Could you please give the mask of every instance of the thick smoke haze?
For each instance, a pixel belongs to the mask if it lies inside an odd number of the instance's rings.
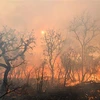
[[[0,100],[100,100],[100,0],[0,0]]]
[[[65,27],[72,18],[77,15],[81,13],[86,10],[90,12],[89,13],[93,14],[93,17],[95,17],[99,18],[100,16],[99,12],[100,8],[100,1],[98,0],[2,0],[0,4],[0,21],[1,25],[7,25],[7,26],[21,30],[27,30],[36,29],[34,30],[39,31],[43,29],[52,28],[60,28]]]
[[[81,14],[82,12],[87,11],[91,14],[91,16],[97,19],[99,19],[100,17],[100,12],[99,14],[100,6],[100,0],[1,0],[0,5],[0,25],[1,27],[6,25],[9,27],[17,29],[19,31],[30,31],[33,29],[35,30],[35,34],[37,41],[37,45],[39,45],[35,48],[37,49],[36,52],[41,52],[40,48],[39,50],[41,44],[40,39],[42,37],[41,32],[42,30],[46,30],[52,28],[56,29],[60,29],[64,34],[67,34],[67,26],[68,26],[70,21],[76,16]]]

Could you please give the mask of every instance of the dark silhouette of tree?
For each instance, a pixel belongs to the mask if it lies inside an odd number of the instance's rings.
[[[38,68],[37,67],[35,71],[36,75],[36,77],[37,85],[36,83],[37,87],[37,93],[42,93],[43,92],[44,78],[44,71],[46,63],[46,60],[43,60]]]
[[[12,29],[10,29],[6,27],[4,27],[4,30],[0,32],[0,58],[4,60],[3,62],[0,62],[0,66],[4,68],[5,68],[5,70],[2,84],[1,89],[2,93],[6,91],[7,86],[8,82],[8,74],[12,67],[14,67],[19,66],[23,64],[25,60],[25,52],[30,48],[31,48],[33,42],[33,44],[35,43],[35,39],[33,33],[34,32],[32,32],[26,36],[25,34],[21,35],[23,34],[19,33],[16,31]],[[15,66],[14,63],[16,62],[17,62]]]

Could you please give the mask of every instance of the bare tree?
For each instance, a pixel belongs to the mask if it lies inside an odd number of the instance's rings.
[[[64,40],[62,38],[61,33],[57,32],[54,30],[49,30],[45,32],[44,35],[43,39],[44,41],[43,42],[45,46],[44,51],[44,56],[46,56],[46,58],[49,64],[51,72],[51,78],[52,76],[51,81],[52,85],[53,84],[54,78],[54,66],[56,61],[58,57],[61,52],[64,42]]]
[[[61,58],[61,62],[65,70],[64,83],[64,88],[66,86],[66,82],[70,80],[72,82],[74,82],[76,80],[75,73],[79,63],[78,62],[79,58],[76,52],[71,48],[70,48],[64,52],[63,53],[60,58]],[[77,67],[76,66],[77,64]]]
[[[46,61],[47,60],[43,60],[39,67],[38,68],[37,67],[35,71],[36,75],[36,80],[37,78],[36,82],[37,80],[37,85],[36,83],[37,87],[37,91],[38,93],[42,93],[43,91],[44,78],[44,72]]]
[[[76,38],[79,43],[81,47],[81,51],[82,65],[81,64],[82,68],[82,81],[84,81],[84,70],[86,58],[85,53],[86,55],[86,49],[90,44],[91,41],[98,35],[99,31],[99,29],[97,25],[97,21],[92,19],[89,15],[89,14],[85,12],[86,13],[84,13],[79,17],[74,18],[74,19],[71,23],[70,27],[69,27],[71,32],[73,32],[75,34]]]
[[[30,80],[32,72],[34,67],[28,70],[27,67],[25,65],[26,68],[23,69],[24,74],[26,78],[26,80],[25,85],[27,86],[31,85],[29,84],[30,82]]]
[[[63,69],[60,63],[58,63],[57,66],[58,69],[57,74],[58,72],[57,81],[57,85],[58,87],[62,84],[60,82],[62,78],[63,70]]]
[[[23,35],[12,29],[10,29],[6,27],[4,27],[4,30],[0,32],[0,58],[4,60],[3,62],[0,62],[0,66],[4,68],[5,68],[4,76],[3,78],[3,82],[1,88],[2,92],[4,91],[5,93],[8,82],[8,74],[12,67],[15,67],[20,65],[24,62],[25,58],[25,52],[30,48],[31,48],[32,45],[30,44],[35,43],[35,41],[34,36],[32,31],[32,33],[27,35],[27,37],[25,34]],[[17,62],[17,65],[14,65],[14,62]]]
[[[43,88],[44,78],[44,69],[46,62],[45,60],[44,60],[41,65],[41,73],[40,84],[39,88],[40,87],[39,89],[39,93],[42,93],[43,92]]]

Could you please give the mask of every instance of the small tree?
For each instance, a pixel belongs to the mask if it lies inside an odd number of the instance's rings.
[[[44,35],[43,39],[44,41],[43,42],[45,46],[44,50],[43,53],[44,51],[44,56],[45,56],[49,64],[51,72],[51,78],[52,76],[51,81],[53,85],[54,77],[54,66],[56,61],[62,50],[63,44],[64,44],[64,40],[62,38],[61,33],[57,32],[54,30],[49,30],[45,32]]]
[[[80,60],[78,54],[74,51],[75,50],[71,48],[67,48],[69,49],[64,52],[63,53],[60,58],[61,58],[61,62],[63,67],[64,67],[65,71],[64,82],[64,88],[66,86],[66,82],[70,80],[71,82],[75,82],[76,80],[76,74],[75,76],[76,72],[75,74],[76,70],[78,71],[79,67],[78,68],[79,62]],[[76,66],[77,66],[77,67],[76,68]]]
[[[43,60],[39,67],[38,68],[37,67],[35,71],[36,75],[36,80],[37,78],[36,82],[37,80],[37,85],[36,83],[37,87],[37,91],[38,93],[42,93],[43,91],[44,79],[44,72],[46,61],[47,60]]]

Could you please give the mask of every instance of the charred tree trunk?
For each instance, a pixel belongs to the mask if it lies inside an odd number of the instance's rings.
[[[43,88],[44,76],[44,66],[43,64],[42,70],[42,74],[40,82],[40,87],[39,92],[42,93],[43,92]]]
[[[52,86],[54,83],[54,69],[52,68],[51,74],[52,72],[51,81]]]
[[[59,87],[60,82],[61,70],[61,68],[58,74],[58,83],[57,83]]]
[[[64,87],[66,87],[66,83],[67,73],[66,71],[64,78]]]
[[[6,92],[7,91],[8,79],[8,74],[11,68],[12,67],[8,66],[5,71],[2,84],[1,86],[1,90],[2,92]]]
[[[6,56],[3,56],[4,59],[7,66],[6,67],[5,74],[4,72],[3,82],[1,86],[1,90],[2,92],[6,92],[7,91],[8,79],[8,74],[11,69],[11,65],[9,61]]]

